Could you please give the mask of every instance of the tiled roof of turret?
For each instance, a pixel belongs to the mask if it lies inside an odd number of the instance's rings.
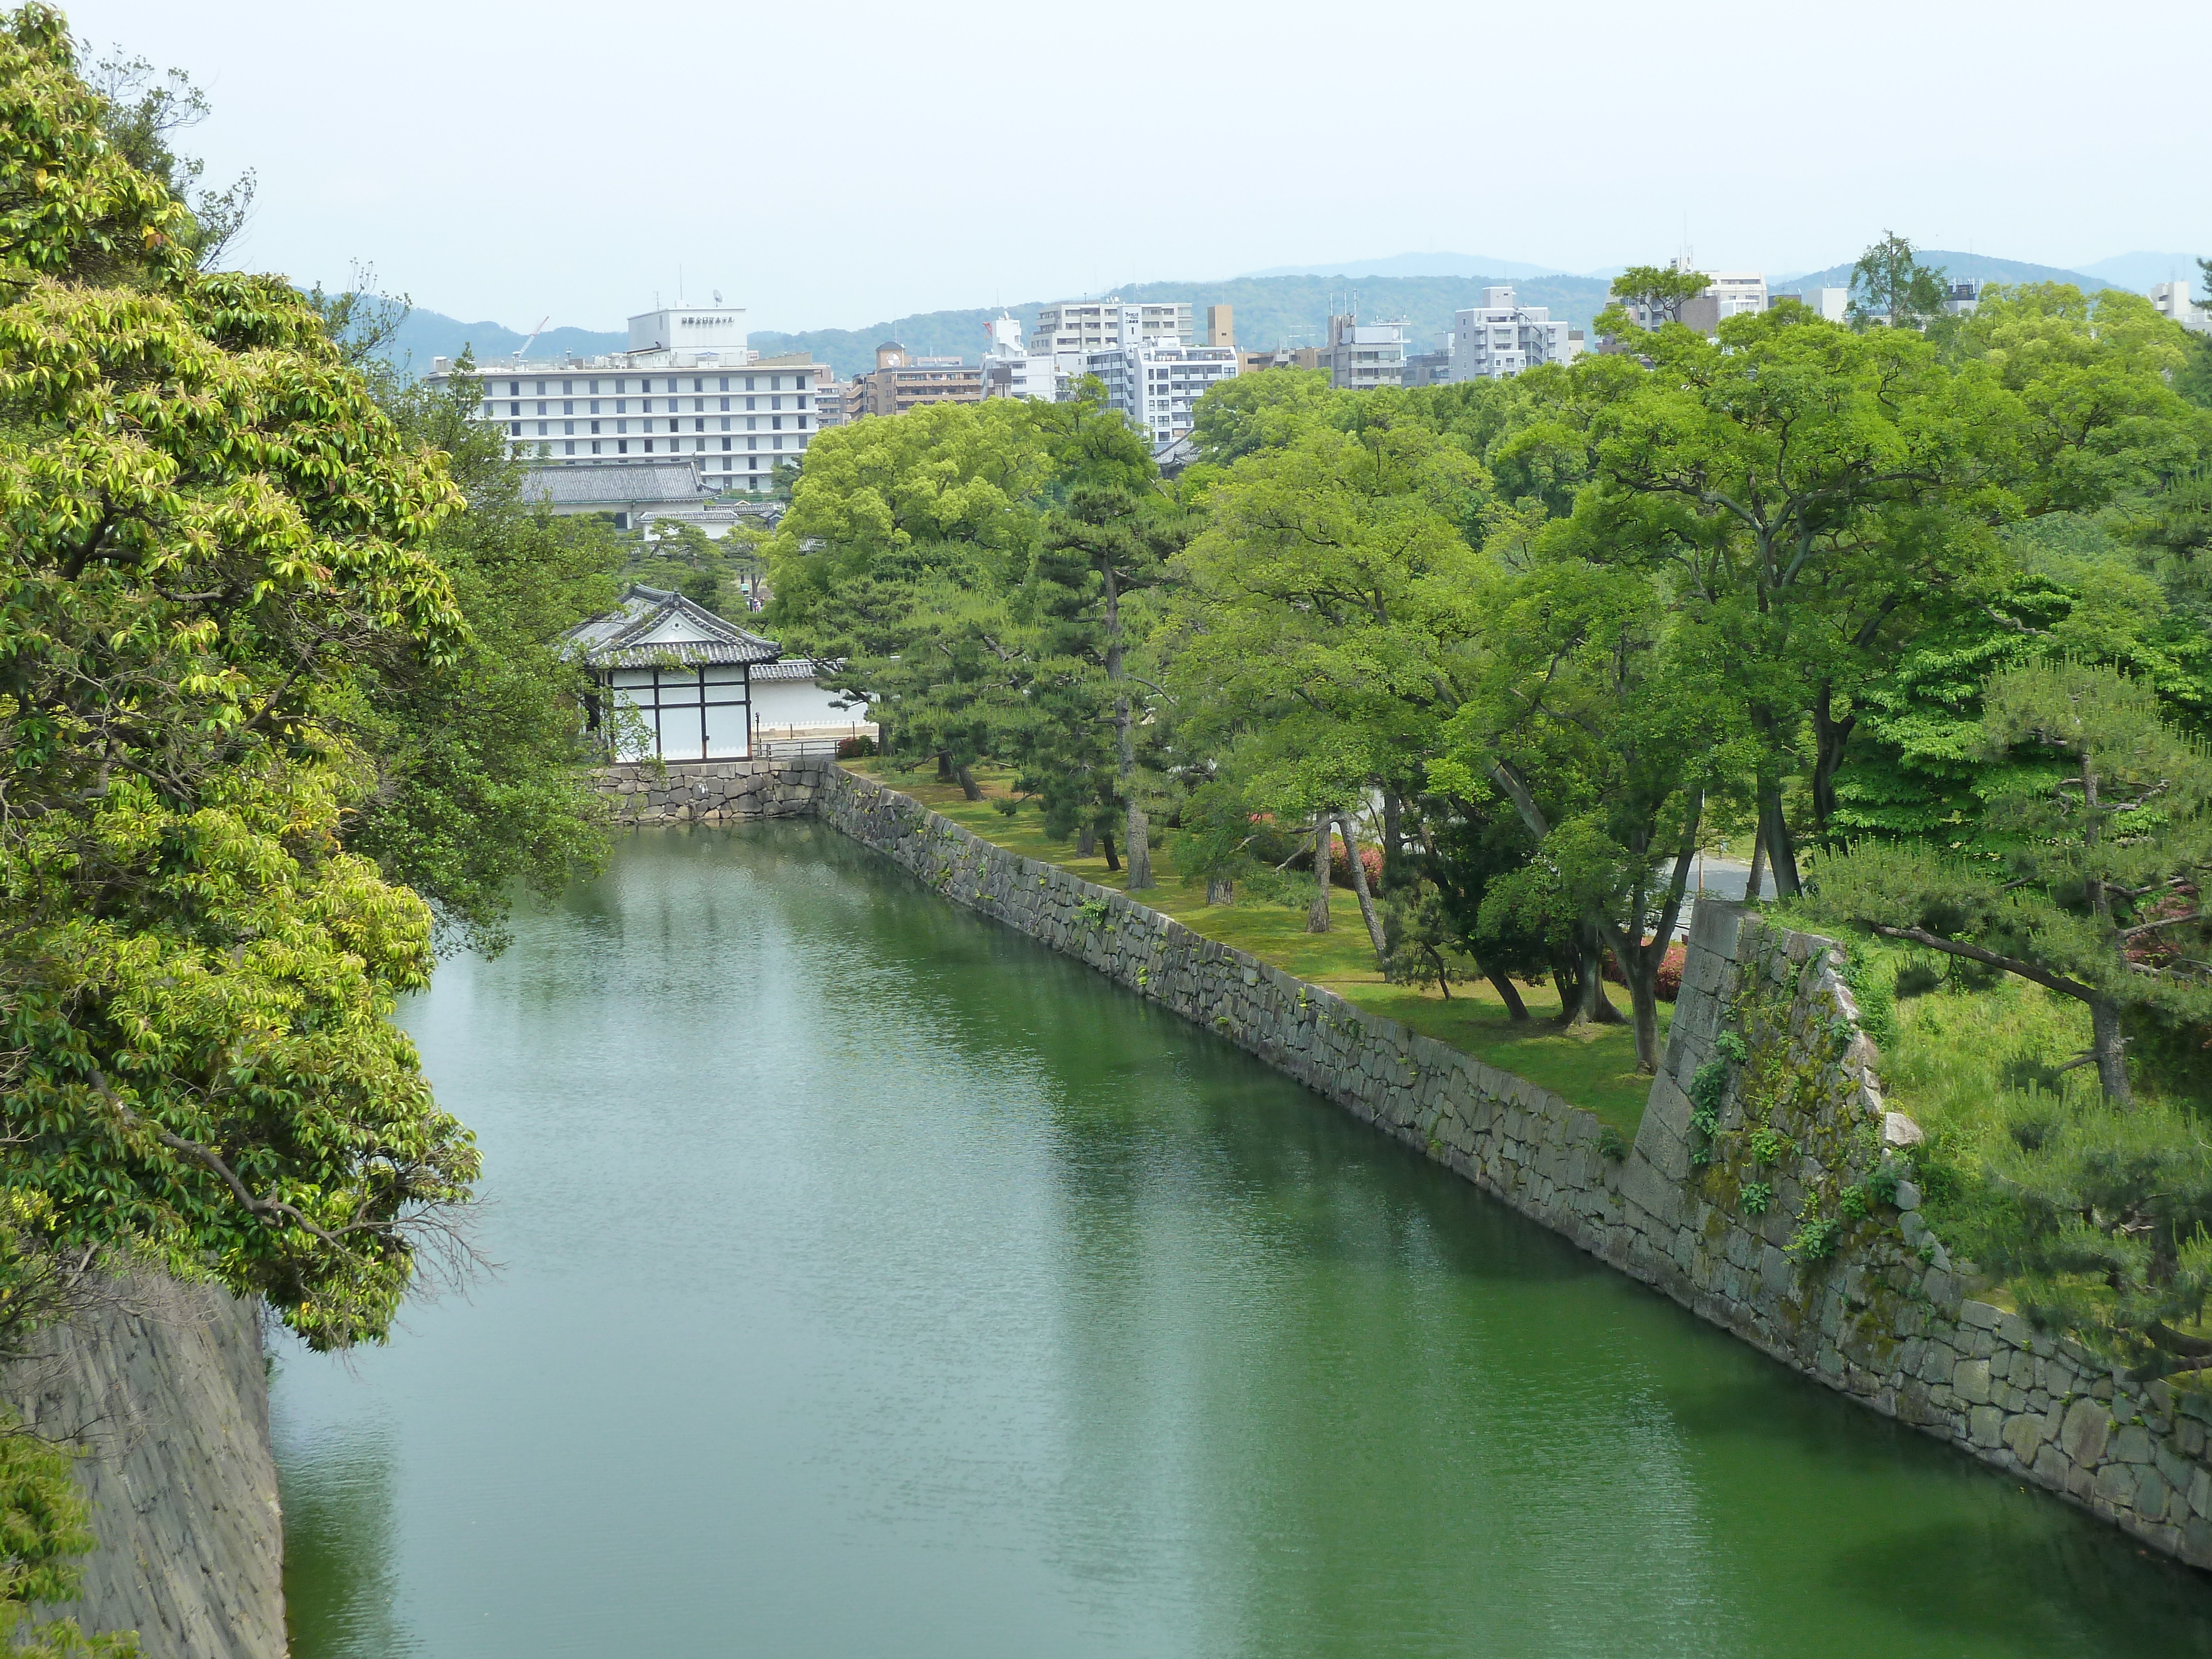
[[[775,663],[781,653],[775,642],[741,629],[681,594],[634,583],[616,610],[578,625],[564,636],[570,649],[593,668]]]

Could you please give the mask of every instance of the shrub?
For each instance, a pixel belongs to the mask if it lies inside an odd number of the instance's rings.
[[[879,752],[876,740],[870,736],[858,735],[839,740],[834,752],[838,760],[847,760],[873,757]]]

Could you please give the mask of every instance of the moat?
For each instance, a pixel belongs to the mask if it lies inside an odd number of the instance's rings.
[[[299,1659],[705,1653],[775,1656],[1687,1656],[2212,1652],[2212,1582],[1765,1360],[1212,1036],[1036,945],[955,908],[824,827],[806,824],[633,836],[605,879],[521,921],[503,958],[453,962],[403,1013],[444,1100],[478,1132],[489,1170],[477,1242],[497,1270],[408,1316],[390,1346],[338,1362],[281,1349],[274,1397]]]

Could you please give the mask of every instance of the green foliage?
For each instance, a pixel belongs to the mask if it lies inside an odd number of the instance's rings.
[[[1999,857],[1973,861],[1904,845],[1863,846],[1822,861],[1817,908],[1893,938],[2003,969],[2088,1004],[2098,1029],[2094,1052],[2106,1092],[2124,1102],[2130,1093],[2122,1054],[2121,1010],[2199,1025],[2212,1018],[2212,994],[2197,965],[2206,924],[2195,896],[2195,873],[2212,851],[2205,807],[2212,794],[2212,761],[2163,721],[2154,692],[2108,670],[2067,661],[2008,669],[1984,688],[1984,745],[1994,765],[1982,787],[1989,800],[1984,826],[2001,848]]]
[[[1717,1053],[1740,1064],[1747,1062],[1750,1056],[1747,1044],[1742,1035],[1732,1030],[1723,1030],[1716,1036],[1713,1046]]]
[[[1800,1224],[1784,1249],[1802,1263],[1816,1263],[1832,1257],[1840,1243],[1843,1234],[1843,1223],[1835,1217],[1801,1217]]]
[[[1630,1143],[1619,1129],[1609,1124],[1601,1126],[1597,1143],[1601,1156],[1613,1162],[1620,1162],[1626,1158],[1630,1149]]]
[[[33,1607],[74,1601],[81,1593],[76,1559],[90,1552],[97,1542],[87,1527],[88,1508],[71,1476],[71,1454],[24,1429],[11,1415],[0,1414],[0,1651],[29,1659],[128,1659],[140,1651],[135,1634],[84,1637],[74,1620],[48,1618],[34,1626],[29,1622]]]
[[[1771,1183],[1761,1182],[1751,1182],[1742,1184],[1740,1194],[1741,1206],[1747,1214],[1762,1215],[1771,1206],[1772,1189]]]
[[[444,454],[470,508],[441,524],[429,544],[468,628],[454,660],[436,663],[401,642],[380,640],[357,658],[351,698],[341,711],[349,734],[376,758],[376,787],[347,821],[343,842],[432,903],[447,946],[495,954],[507,940],[507,918],[518,888],[548,898],[602,866],[609,847],[605,800],[591,787],[586,769],[600,757],[589,744],[583,713],[590,678],[558,648],[565,629],[614,603],[623,541],[601,520],[527,511],[517,499],[522,472],[496,432],[471,417],[479,391],[467,361],[441,389],[398,380],[356,341],[349,346],[400,434]]]
[[[268,1298],[315,1346],[381,1336],[446,1211],[467,1197],[477,1159],[466,1132],[433,1103],[410,1044],[388,1021],[397,994],[421,985],[430,964],[428,909],[343,842],[345,817],[374,792],[375,762],[349,729],[364,657],[386,650],[450,665],[467,650],[467,625],[429,543],[461,502],[443,460],[400,434],[304,301],[277,279],[197,271],[189,214],[110,143],[55,15],[26,9],[0,35],[0,744],[9,758],[0,827],[0,1012],[10,1033],[0,1080],[8,1190],[52,1200],[27,1226],[11,1273],[43,1254],[138,1250]]]
[[[1850,281],[1849,314],[1854,325],[1863,328],[1878,324],[1891,328],[1920,328],[1941,315],[1950,289],[1941,271],[1920,264],[1911,241],[1891,232],[1880,241],[1868,248],[1853,267]]]
[[[1790,1141],[1771,1126],[1762,1126],[1751,1135],[1748,1141],[1749,1149],[1755,1161],[1763,1165],[1777,1164],[1784,1158],[1794,1154],[1796,1149]]]

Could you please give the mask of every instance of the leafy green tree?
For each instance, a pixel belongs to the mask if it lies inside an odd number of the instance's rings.
[[[374,790],[374,763],[343,729],[362,656],[392,643],[448,664],[465,649],[465,623],[428,543],[461,503],[443,461],[401,435],[298,295],[276,279],[198,272],[189,214],[108,140],[106,107],[79,76],[61,19],[36,6],[9,15],[0,40],[0,744],[9,760],[0,801],[1,1125],[8,1191],[43,1200],[8,1267],[134,1251],[260,1296],[315,1347],[379,1337],[477,1173],[471,1138],[432,1098],[409,1040],[389,1022],[396,995],[422,985],[431,962],[428,908],[343,844],[344,819]]]
[[[1182,578],[1163,644],[1177,701],[1178,750],[1233,764],[1255,809],[1291,823],[1347,810],[1376,787],[1408,793],[1453,707],[1489,564],[1469,546],[1460,526],[1476,519],[1487,480],[1463,450],[1423,420],[1419,406],[1398,393],[1363,398],[1345,427],[1312,416],[1289,443],[1250,453],[1219,475],[1206,494],[1206,523],[1181,562]]]
[[[1510,800],[1536,844],[1536,855],[1588,930],[1613,954],[1630,992],[1640,1069],[1658,1067],[1657,975],[1683,904],[1707,794],[1728,771],[1740,719],[1717,641],[1697,617],[1672,608],[1661,582],[1605,559],[1606,549],[1584,542],[1588,524],[1557,520],[1542,541],[1540,562],[1501,591],[1487,621],[1486,672],[1452,722],[1449,757],[1430,769],[1438,786],[1466,796],[1486,778]]]
[[[1608,292],[1608,306],[1594,324],[1600,333],[1619,334],[1641,326],[1636,319],[1638,312],[1664,323],[1680,324],[1684,304],[1702,295],[1712,282],[1708,273],[1656,266],[1631,266],[1613,279]]]
[[[1194,411],[1194,435],[1203,463],[1219,467],[1262,450],[1285,447],[1311,425],[1334,422],[1340,401],[1350,395],[1334,391],[1326,371],[1283,369],[1237,376],[1219,382],[1202,398]]]
[[[375,358],[362,357],[373,391],[400,434],[443,455],[470,507],[441,523],[428,543],[468,628],[452,660],[435,660],[405,641],[381,636],[357,658],[349,699],[333,704],[329,719],[375,761],[376,787],[347,819],[343,842],[432,903],[447,945],[495,954],[510,939],[507,921],[519,888],[547,898],[603,866],[610,847],[605,799],[591,787],[588,769],[597,760],[583,717],[591,680],[560,648],[567,629],[614,604],[623,541],[600,520],[553,517],[519,501],[523,466],[508,458],[498,434],[471,417],[480,392],[467,361],[444,388],[402,380]]]
[[[785,518],[765,550],[775,599],[763,622],[786,647],[845,665],[830,684],[856,701],[866,700],[892,746],[911,761],[933,753],[979,798],[969,769],[990,751],[997,720],[1010,709],[1025,677],[1010,635],[1017,624],[1008,608],[1042,534],[1045,491],[1058,472],[1046,434],[1027,400],[994,399],[980,405],[938,404],[827,430],[816,440]]]
[[[1942,308],[1949,295],[1948,284],[1941,272],[1920,264],[1911,240],[1891,232],[1865,251],[1855,264],[1850,278],[1848,314],[1854,325],[1862,328],[1877,324],[1896,329],[1919,329],[1943,313]]]
[[[2212,854],[2212,758],[2162,720],[2154,692],[2107,668],[2065,662],[2026,664],[1998,673],[1983,690],[1989,831],[2003,837],[2001,858],[1968,860],[1904,843],[1857,847],[1820,863],[1817,901],[1820,911],[1868,926],[1877,933],[2001,969],[2088,1006],[2094,1046],[2081,1063],[2094,1063],[2104,1096],[2123,1108],[2131,1103],[2124,1017],[2130,1011],[2197,1026],[2212,1023],[2212,980],[2203,965],[2211,931],[2196,886]]]
[[[1593,475],[1573,508],[1585,543],[1609,559],[1662,573],[1681,603],[1716,631],[1760,745],[1754,788],[1762,839],[1784,896],[1798,890],[1795,839],[1783,811],[1783,781],[1798,768],[1801,734],[1811,739],[1808,771],[1815,830],[1823,830],[1833,809],[1832,781],[1855,726],[1853,696],[1925,627],[1946,595],[1994,563],[1996,548],[1989,526],[2021,510],[2006,483],[2021,472],[2018,404],[1985,375],[1947,373],[1927,343],[1904,331],[1851,334],[1786,312],[1728,319],[1717,344],[1685,332],[1652,336],[1650,370],[1617,357],[1594,365],[1579,386],[1595,454]]]
[[[1113,732],[1115,787],[1126,822],[1127,891],[1152,887],[1150,828],[1138,777],[1139,728],[1145,718],[1143,687],[1131,671],[1129,607],[1132,599],[1168,579],[1168,561],[1180,549],[1187,532],[1179,514],[1121,485],[1084,483],[1075,488],[1066,506],[1052,513],[1036,566],[1036,585],[1049,593],[1043,602],[1051,621],[1053,653],[1062,660],[1094,665],[1103,683],[1095,698]],[[1141,454],[1143,439],[1125,426],[1125,443]]]

